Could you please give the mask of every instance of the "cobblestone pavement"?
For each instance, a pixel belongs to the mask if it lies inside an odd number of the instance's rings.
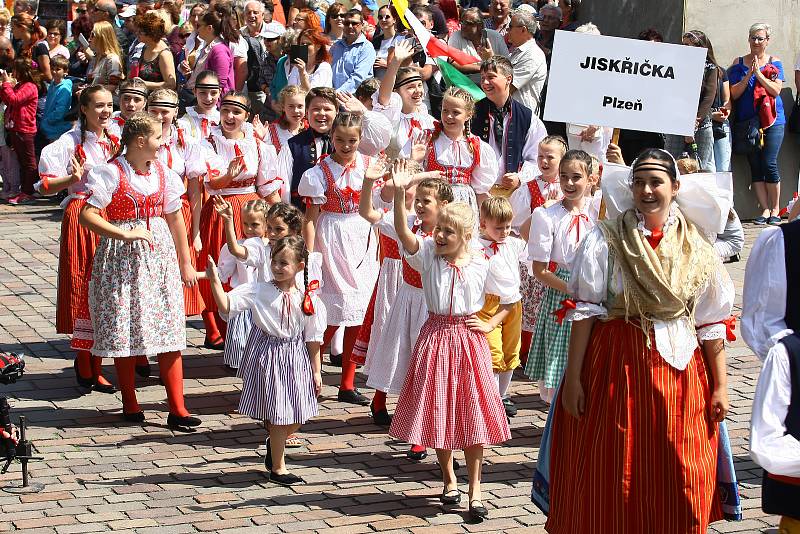
[[[43,493],[19,496],[0,491],[0,531],[76,533],[114,530],[128,532],[298,532],[303,531],[348,532],[542,532],[545,518],[529,500],[531,477],[547,412],[530,382],[518,373],[511,389],[521,412],[512,421],[512,440],[487,451],[483,477],[484,501],[490,509],[490,520],[480,524],[467,523],[465,506],[446,510],[439,504],[440,474],[432,457],[415,464],[404,458],[407,445],[392,440],[383,429],[373,425],[367,408],[336,402],[337,369],[326,365],[320,415],[300,430],[308,445],[290,452],[287,462],[308,484],[290,489],[268,483],[263,464],[265,431],[257,423],[236,413],[240,381],[225,374],[220,353],[202,349],[202,323],[194,318],[188,322],[189,349],[185,353],[187,407],[202,417],[203,425],[194,433],[173,432],[165,426],[167,410],[164,390],[155,377],[140,383],[139,399],[149,419],[143,428],[120,422],[121,397],[94,393],[82,395],[75,382],[67,339],[54,333],[57,263],[60,210],[51,203],[29,207],[0,206],[0,343],[3,349],[28,353],[25,379],[0,391],[12,397],[14,415],[25,414],[30,422],[30,435],[44,460],[31,465],[33,479],[46,485]],[[752,400],[760,364],[740,339],[729,350],[731,412],[728,419],[745,512],[741,523],[716,523],[713,532],[770,532],[777,518],[764,516],[760,508],[760,470],[750,459],[746,449]],[[745,262],[729,265],[740,293]],[[6,475],[0,475],[0,487],[20,478],[18,464]],[[759,229],[747,224],[748,250]],[[113,381],[113,365],[107,360],[106,373]],[[467,477],[462,467],[459,478],[465,490]]]

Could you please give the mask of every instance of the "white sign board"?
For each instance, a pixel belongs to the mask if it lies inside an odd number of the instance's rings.
[[[706,50],[702,48],[563,31],[557,31],[555,35],[544,116],[545,120],[586,125],[594,125],[689,136],[693,136],[706,55]]]

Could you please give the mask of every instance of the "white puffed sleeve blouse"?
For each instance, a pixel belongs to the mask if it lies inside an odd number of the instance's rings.
[[[94,167],[87,176],[87,189],[91,194],[86,203],[103,210],[110,204],[112,196],[119,186],[120,178],[118,166],[114,163],[111,163]],[[114,161],[119,161],[133,190],[143,195],[151,195],[157,192],[159,187],[159,174],[153,164],[151,164],[147,175],[137,174],[123,156]],[[185,192],[184,182],[176,173],[165,166],[162,165],[165,177],[165,186],[163,204],[163,214],[169,214],[180,210],[182,205],[181,197]]]
[[[548,207],[539,207],[534,210],[531,219],[528,247],[529,260],[537,262],[556,262],[562,269],[570,270],[576,252],[581,242],[596,224],[598,213],[597,206],[587,197],[580,214],[572,214],[565,209],[561,201]]]

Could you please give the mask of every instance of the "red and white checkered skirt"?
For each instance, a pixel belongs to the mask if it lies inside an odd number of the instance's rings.
[[[491,353],[484,333],[470,330],[466,324],[467,316],[449,316],[431,314],[423,326],[414,349],[411,361],[390,428],[390,435],[408,442],[438,449],[456,450],[479,444],[490,445],[504,442],[511,437],[504,409],[492,372]]]

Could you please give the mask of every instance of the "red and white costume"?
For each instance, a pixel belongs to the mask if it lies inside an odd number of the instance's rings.
[[[220,115],[219,111],[216,107],[207,113],[198,113],[194,107],[187,107],[186,112],[178,121],[178,126],[185,131],[188,136],[195,141],[199,141],[208,137],[211,133],[212,128],[219,125],[220,119]]]
[[[95,235],[79,224],[79,215],[89,196],[85,179],[87,173],[95,166],[105,164],[114,154],[120,141],[115,128],[107,137],[101,139],[91,132],[86,132],[82,143],[80,126],[76,126],[43,149],[39,162],[39,172],[42,180],[37,183],[37,189],[45,191],[44,180],[69,176],[72,171],[71,159],[74,155],[85,166],[82,180],[68,187],[68,196],[62,204],[64,211],[61,228],[56,319],[56,332],[73,335],[72,347],[79,349],[90,349],[92,342],[92,332],[88,304],[88,282],[97,241]]]
[[[362,324],[378,274],[379,266],[377,259],[377,239],[369,223],[359,216],[358,207],[364,175],[370,163],[370,157],[357,154],[355,160],[345,168],[340,165],[330,156],[326,157],[317,165],[304,173],[297,190],[309,203],[320,207],[320,214],[317,221],[314,249],[323,255],[322,287],[319,294],[326,307],[329,325],[344,326],[358,326]]]
[[[278,154],[280,153],[282,148],[286,145],[288,139],[296,135],[289,130],[282,127],[276,122],[268,123],[266,135],[263,141],[273,146]]]
[[[416,344],[391,425],[390,434],[405,441],[431,448],[454,450],[480,444],[487,445],[500,443],[510,439],[510,433],[501,399],[492,372],[491,355],[486,336],[467,327],[466,320],[483,308],[486,281],[497,276],[490,263],[483,254],[474,253],[466,265],[453,265],[437,254],[434,240],[420,241],[419,251],[412,255],[403,252],[408,264],[420,272],[429,317],[423,326]],[[501,303],[506,303],[511,295],[499,295]]]
[[[238,237],[243,237],[241,218],[241,208],[247,201],[265,197],[277,189],[280,181],[275,179],[275,168],[276,154],[274,148],[258,140],[253,136],[252,127],[243,127],[244,137],[240,139],[227,139],[219,127],[213,127],[208,139],[202,141],[201,145],[206,151],[218,155],[206,163],[207,169],[204,184],[208,195],[219,195],[232,205],[234,223]],[[220,250],[225,243],[224,221],[216,212],[212,203],[206,201],[201,212],[200,231],[204,251],[197,260],[198,270],[205,270],[208,254],[217,261]],[[239,156],[244,156],[244,169],[224,188],[216,189],[210,184],[211,177],[225,174],[230,161]],[[216,311],[217,307],[210,292],[210,285],[206,282],[200,284],[201,292],[207,311]]]
[[[402,112],[402,97],[397,93],[392,92],[389,104],[383,107],[378,101],[378,93],[373,94],[373,111],[382,113],[388,119],[392,126],[392,133],[387,152],[391,155],[396,155],[403,158],[410,158],[413,140],[416,136],[434,128],[436,121],[429,113],[424,104],[419,106],[417,110],[407,114]]]

